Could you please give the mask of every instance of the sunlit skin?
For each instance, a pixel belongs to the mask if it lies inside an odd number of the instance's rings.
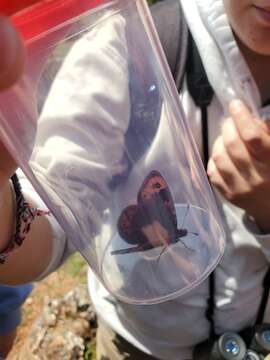
[[[38,276],[47,266],[51,258],[52,246],[52,239],[51,228],[47,218],[43,216],[36,218],[32,225],[31,231],[27,236],[23,246],[11,254],[7,262],[0,267],[0,283],[10,285],[15,285],[30,282]],[[19,80],[23,73],[25,54],[24,47],[20,36],[8,18],[0,15],[0,91],[5,91],[11,88]],[[13,196],[9,180],[10,176],[13,174],[17,167],[15,162],[9,154],[3,143],[0,142],[0,216],[1,220],[0,225],[0,251],[4,249],[10,240],[14,230],[14,223],[15,219],[13,201]],[[28,257],[30,253],[36,255]]]
[[[270,56],[270,43],[269,39],[270,25],[270,4],[269,0],[223,0],[225,8],[229,18],[229,20],[234,32],[241,42],[248,48],[258,54]]]
[[[229,108],[230,117],[224,122],[221,134],[214,143],[207,171],[211,182],[229,201],[245,210],[254,220],[263,232],[270,232],[270,126],[268,122],[264,122],[254,117],[246,105],[236,99],[231,104]],[[270,2],[265,0],[258,1],[242,0],[224,0],[225,8],[234,33],[239,46],[258,86],[263,101],[270,100]]]
[[[0,336],[0,355],[2,358],[6,358],[7,354],[8,355],[12,348],[14,341],[16,337],[16,330],[14,330],[2,336]]]
[[[34,272],[37,276],[46,267],[51,256],[51,233],[48,222],[44,218],[40,218],[34,224],[32,232],[26,240],[26,246],[22,248],[10,256],[10,261],[0,268],[0,283],[15,284],[27,282],[33,280]],[[24,66],[24,60],[25,56],[24,49],[20,36],[7,18],[0,15],[0,91],[5,91],[13,86],[22,74]],[[13,197],[9,183],[9,179],[16,169],[16,163],[9,154],[2,142],[0,142],[0,215],[1,219],[0,226],[0,250],[5,248],[12,235],[14,228],[14,218]],[[0,337],[0,356],[5,358],[11,349],[16,336],[16,330],[13,330]],[[39,243],[37,240],[40,236],[37,230],[41,230],[46,236],[42,236]],[[30,257],[29,258],[30,248],[36,256]],[[42,250],[38,250],[41,245]],[[24,262],[27,257],[28,261]],[[32,258],[36,260],[29,260]]]
[[[23,70],[24,62],[24,49],[20,37],[14,28],[6,17],[0,16],[0,87],[0,91],[10,88],[16,81],[20,76]],[[0,141],[0,161],[1,165],[0,172],[0,189],[4,186],[9,178],[14,172],[16,168],[15,162],[13,160],[6,150],[3,144]]]
[[[0,90],[3,90],[13,85],[21,75],[24,65],[24,48],[20,37],[16,30],[5,16],[0,16],[0,55],[1,53],[0,62]]]
[[[270,4],[269,0],[236,0],[224,0],[225,8],[231,25],[239,46],[255,78],[259,88],[263,102],[269,100],[270,88],[269,55],[270,57]]]

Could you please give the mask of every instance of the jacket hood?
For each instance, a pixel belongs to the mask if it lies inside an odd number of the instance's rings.
[[[180,0],[189,28],[196,43],[202,59],[208,78],[216,94],[223,106],[226,114],[228,105],[232,99],[239,98],[243,100],[252,110],[255,116],[261,105],[260,95],[256,84],[237,44],[235,39],[224,8],[223,0]]]

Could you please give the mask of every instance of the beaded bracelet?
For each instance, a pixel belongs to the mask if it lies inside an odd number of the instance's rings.
[[[0,254],[0,264],[4,264],[9,254],[22,245],[26,237],[27,233],[29,233],[31,227],[31,223],[32,223],[36,216],[48,215],[51,212],[41,210],[30,206],[28,202],[24,198],[19,180],[15,173],[11,178],[12,183],[15,197],[16,209],[16,222],[15,233],[12,237],[8,245]]]

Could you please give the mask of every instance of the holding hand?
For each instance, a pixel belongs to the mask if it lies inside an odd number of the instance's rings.
[[[8,19],[4,16],[0,16],[0,55],[1,53],[0,62],[0,91],[7,88],[14,84],[21,74],[23,69],[24,61],[24,52],[22,42],[17,32]]]
[[[0,16],[0,91],[4,91],[13,85],[20,76],[23,70],[24,58],[24,52],[21,40],[16,30],[5,16]],[[0,243],[0,250],[6,247],[7,242],[10,238],[14,227],[14,220],[13,197],[9,183],[9,179],[14,173],[17,166],[2,142],[0,140],[0,209],[1,219],[0,230],[1,234]]]
[[[24,60],[24,52],[22,42],[19,35],[8,19],[4,16],[0,16],[0,88],[0,92],[8,88],[13,85],[20,76],[23,70]],[[14,161],[9,154],[2,143],[0,141],[0,192],[14,172],[16,168],[15,162]]]
[[[230,104],[229,111],[231,116],[224,123],[221,134],[217,139],[214,144],[211,157],[208,164],[207,172],[211,182],[221,193],[226,198],[235,205],[245,210],[248,215],[252,216],[262,231],[270,232],[270,124],[254,117],[246,106],[240,100],[235,100]]]

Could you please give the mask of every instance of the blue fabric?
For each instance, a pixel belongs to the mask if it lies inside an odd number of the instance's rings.
[[[5,334],[15,329],[19,324],[21,320],[21,313],[20,309],[25,300],[32,290],[33,287],[30,283],[25,285],[17,286],[8,286],[0,285],[0,336]]]

